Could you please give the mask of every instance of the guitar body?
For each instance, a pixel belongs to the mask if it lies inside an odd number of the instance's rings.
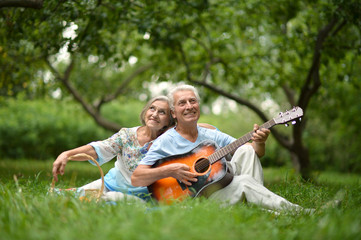
[[[215,142],[207,140],[200,143],[196,148],[185,154],[179,155],[175,155],[159,160],[151,167],[159,167],[175,163],[183,163],[190,167],[190,171],[198,174],[198,181],[189,186],[186,185],[172,177],[164,178],[157,181],[147,187],[153,198],[154,198],[160,202],[169,204],[175,201],[181,201],[188,197],[208,196],[219,189],[224,187],[230,183],[233,177],[227,170],[226,160],[224,158],[212,164],[209,163],[207,157],[215,152],[217,148]]]

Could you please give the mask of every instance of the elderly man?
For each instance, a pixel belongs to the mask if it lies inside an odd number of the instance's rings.
[[[193,86],[187,85],[181,85],[172,90],[168,96],[170,100],[171,112],[176,121],[176,126],[170,129],[158,138],[153,144],[132,175],[131,179],[134,186],[152,186],[158,181],[167,178],[176,179],[178,184],[182,189],[196,187],[201,180],[203,185],[208,183],[201,175],[204,173],[198,173],[191,169],[192,167],[184,163],[171,161],[167,164],[161,165],[154,167],[159,160],[168,158],[172,159],[172,156],[185,156],[185,153],[192,152],[205,140],[215,142],[218,147],[226,147],[237,139],[219,131],[203,128],[196,125],[200,116],[200,100],[198,92]],[[226,171],[230,173],[233,177],[228,180],[221,189],[217,188],[214,192],[211,192],[209,198],[214,199],[229,204],[233,204],[246,200],[251,203],[256,204],[269,209],[291,209],[298,210],[303,209],[299,206],[292,203],[270,191],[263,186],[263,173],[259,158],[265,154],[265,142],[270,132],[268,129],[259,129],[259,125],[255,124],[252,138],[252,143],[247,143],[237,148],[233,155],[231,160],[226,162]],[[203,190],[202,186],[197,188]],[[188,195],[192,195],[191,190]]]

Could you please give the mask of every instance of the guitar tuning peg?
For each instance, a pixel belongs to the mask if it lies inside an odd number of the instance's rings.
[[[299,120],[300,122],[302,118],[300,116]]]
[[[288,127],[290,125],[286,123],[285,126]]]
[[[295,125],[296,123],[295,119],[293,122],[292,120],[292,125]]]

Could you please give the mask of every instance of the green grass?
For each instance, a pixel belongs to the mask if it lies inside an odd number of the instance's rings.
[[[265,169],[265,185],[271,190],[293,202],[306,207],[312,207],[318,210],[314,215],[300,214],[296,215],[284,213],[278,215],[265,211],[258,207],[245,204],[239,204],[229,207],[220,207],[217,203],[204,199],[195,199],[171,206],[155,206],[150,204],[144,205],[135,203],[119,202],[117,204],[88,202],[82,202],[72,195],[60,196],[49,195],[48,191],[51,181],[51,162],[1,160],[0,165],[0,239],[148,239],[251,239],[270,240],[275,239],[361,239],[361,183],[360,176],[328,172],[324,173],[317,173],[314,182],[303,183],[293,171],[288,169]],[[86,163],[78,163],[72,162],[67,165],[66,173],[57,185],[61,187],[71,187],[78,186],[100,177],[97,168]],[[332,199],[339,190],[344,191],[344,200],[339,208],[320,209],[326,202]],[[103,168],[105,172],[112,167],[111,163]]]

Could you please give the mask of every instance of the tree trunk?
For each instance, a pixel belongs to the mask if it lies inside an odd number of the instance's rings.
[[[296,171],[300,173],[303,180],[307,181],[311,179],[310,168],[310,163],[309,152],[307,148],[302,146],[300,147],[294,147],[292,151],[291,149],[291,158],[293,166]]]

